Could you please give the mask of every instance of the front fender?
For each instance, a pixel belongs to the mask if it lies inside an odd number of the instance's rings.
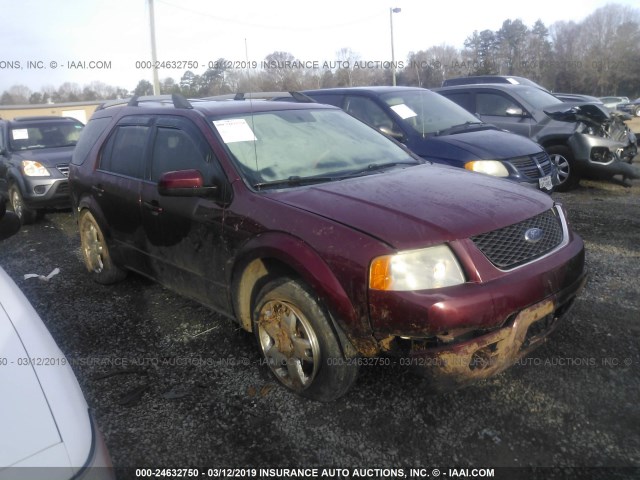
[[[331,315],[340,334],[344,334],[359,353],[374,354],[373,349],[377,350],[376,343],[373,338],[366,310],[356,310],[350,297],[327,263],[323,259],[310,245],[293,235],[283,232],[270,232],[250,239],[242,248],[234,262],[234,267],[227,270],[232,272],[232,278],[228,279],[231,288],[232,302],[235,314],[244,329],[251,330],[252,301],[262,285],[261,280],[274,273],[269,271],[270,266],[283,266],[286,274],[292,271],[314,291],[321,303]]]
[[[9,165],[6,173],[6,177],[8,185],[7,188],[12,184],[17,184],[21,192],[24,192],[26,189],[26,185],[23,176],[18,168],[13,165]]]

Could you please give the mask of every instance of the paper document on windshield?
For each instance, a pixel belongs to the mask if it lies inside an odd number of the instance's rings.
[[[229,119],[225,120],[217,120],[212,122],[220,134],[224,142],[227,143],[252,141],[256,141],[257,139],[245,119]]]
[[[391,106],[391,109],[400,116],[403,120],[409,118],[417,116],[417,113],[415,112],[405,104],[401,104],[397,105]]]

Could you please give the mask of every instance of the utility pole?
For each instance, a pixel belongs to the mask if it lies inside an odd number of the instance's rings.
[[[390,21],[390,25],[391,47],[391,59],[392,81],[392,85],[396,87],[396,74],[395,61],[394,44],[393,21],[393,13],[400,13],[402,8],[389,8]]]
[[[149,0],[149,16],[150,24],[151,46],[152,61],[153,83],[153,91],[154,95],[160,95],[160,90],[159,81],[157,67],[156,69],[157,59],[155,33],[154,5],[153,0]]]

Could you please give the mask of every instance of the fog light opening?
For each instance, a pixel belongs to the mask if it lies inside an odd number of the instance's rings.
[[[473,353],[468,366],[470,370],[485,370],[493,365],[493,357],[496,350],[496,344],[493,344],[480,349]]]
[[[45,194],[47,190],[47,186],[45,185],[38,185],[34,187],[34,192],[39,195],[41,195]]]

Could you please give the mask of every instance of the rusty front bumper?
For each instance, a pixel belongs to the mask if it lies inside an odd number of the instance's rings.
[[[431,349],[413,350],[409,353],[411,364],[417,367],[418,372],[425,376],[434,391],[445,391],[461,387],[504,371],[544,342],[557,325],[559,318],[568,311],[577,292],[583,287],[587,279],[584,274],[570,298],[555,297],[549,298],[522,310],[503,327],[470,340]]]

